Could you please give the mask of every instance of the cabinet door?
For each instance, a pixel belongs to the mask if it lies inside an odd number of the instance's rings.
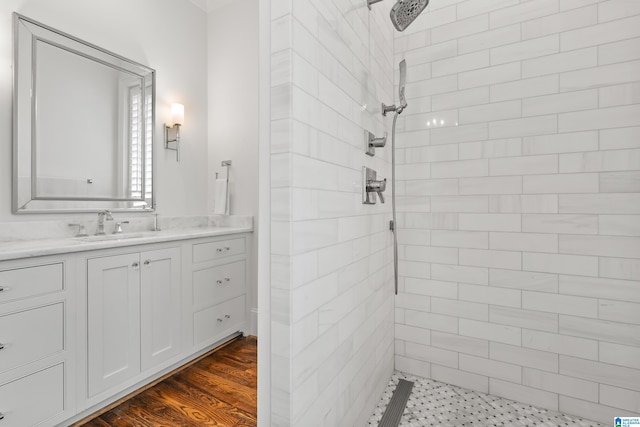
[[[140,264],[139,253],[92,259],[88,261],[88,395],[93,396],[112,387],[117,385],[140,372]]]
[[[141,272],[141,336],[142,370],[150,368],[180,353],[181,347],[180,333],[181,329],[181,257],[179,248],[171,248],[140,253],[142,265]]]

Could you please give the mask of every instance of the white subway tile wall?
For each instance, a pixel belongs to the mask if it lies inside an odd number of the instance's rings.
[[[378,149],[374,158],[364,155],[365,129],[381,137],[390,125],[381,115],[380,102],[393,103],[393,32],[386,7],[379,5],[370,12],[363,2],[335,0],[271,0],[271,216],[271,255],[273,261],[271,291],[271,426],[343,426],[362,425],[368,420],[394,369],[394,338],[406,343],[406,368],[424,374],[424,363],[411,356],[427,351],[429,360],[444,361],[455,352],[440,348],[429,350],[431,333],[425,326],[434,322],[442,330],[457,334],[457,318],[429,313],[425,319],[421,310],[430,303],[431,294],[455,298],[448,283],[431,282],[419,296],[397,300],[405,322],[394,327],[391,237],[389,231],[390,204],[362,205],[362,165],[377,170],[379,178],[391,178],[389,148]],[[402,234],[403,251],[411,260],[402,265],[417,280],[413,285],[422,290],[421,280],[429,281],[429,261],[458,263],[457,249],[424,247],[431,237],[425,226],[423,231]],[[434,153],[430,150],[405,157],[418,159],[414,166],[406,162],[397,170],[404,179],[426,183],[406,190],[411,196],[403,211],[430,211],[429,192],[446,190],[446,183],[431,190],[431,172],[423,163]],[[475,66],[475,60],[442,62],[441,73]],[[416,223],[437,224],[454,229],[448,218],[415,218]],[[424,135],[417,133],[398,143],[404,147],[422,146]],[[430,102],[414,100],[415,112],[430,113]],[[417,114],[412,121],[403,123],[404,129],[419,128],[423,117]],[[435,88],[418,82],[413,92],[428,95]],[[457,160],[457,146],[449,154],[445,145],[439,156]],[[430,63],[421,68],[414,60],[411,68],[416,72],[432,71]],[[450,9],[445,9],[442,20],[451,22]],[[457,56],[443,49],[442,58]],[[463,202],[443,201],[443,207]],[[452,109],[451,120],[457,119],[457,110]],[[420,198],[428,203],[414,203]]]
[[[404,199],[400,218],[400,294],[396,300],[396,369],[607,423],[614,416],[640,410],[640,2],[627,0],[432,0],[426,12],[404,33],[395,33],[394,63],[405,57],[408,63],[407,108],[398,121],[399,192]]]

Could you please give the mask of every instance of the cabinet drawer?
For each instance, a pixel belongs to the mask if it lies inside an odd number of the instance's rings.
[[[214,305],[238,296],[245,293],[245,260],[193,272],[193,291],[194,307],[204,307]]]
[[[53,264],[22,268],[0,271],[0,303],[3,302],[63,290],[63,263]]]
[[[207,340],[223,338],[220,335],[225,332],[230,333],[236,332],[232,329],[241,325],[245,320],[245,297],[241,296],[224,303],[199,311],[194,314],[194,337],[195,345],[202,343]]]
[[[64,367],[62,363],[4,384],[0,385],[0,413],[4,414],[4,419],[0,421],[0,425],[13,426],[34,426],[64,411]]]
[[[64,349],[64,335],[63,331],[64,319],[64,308],[63,303],[51,305],[0,316],[0,344],[4,346],[0,351],[0,372],[4,372],[19,366],[35,361]]]
[[[210,261],[229,256],[243,254],[245,251],[245,238],[237,238],[228,240],[196,244],[193,245],[193,262],[198,263]]]

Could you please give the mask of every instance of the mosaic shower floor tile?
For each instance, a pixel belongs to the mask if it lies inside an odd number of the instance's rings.
[[[413,427],[424,426],[447,427],[518,426],[550,426],[591,427],[605,427],[599,423],[517,402],[511,400],[466,389],[432,380],[396,372],[395,371],[368,423],[369,426],[377,426],[401,377],[415,383],[400,423],[400,427]]]

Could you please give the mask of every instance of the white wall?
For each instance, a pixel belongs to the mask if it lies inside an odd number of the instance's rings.
[[[158,211],[161,215],[207,215],[207,130],[207,50],[206,13],[186,0],[96,0],[92,1],[74,0],[3,0],[0,4],[0,99],[4,100],[0,105],[0,172],[0,222],[45,219],[42,215],[24,215],[16,216],[11,214],[11,158],[12,12],[17,12],[155,69],[157,73],[155,164],[154,168]],[[176,164],[174,151],[163,150],[163,124],[169,113],[169,106],[173,101],[185,104],[186,123],[182,131],[183,148],[181,162]]]
[[[259,130],[259,39],[258,0],[238,0],[215,9],[208,14],[208,93],[209,165],[208,180],[211,191],[209,198],[209,209],[212,213],[214,200],[213,193],[216,171],[224,178],[227,171],[221,165],[222,160],[232,160],[229,188],[230,194],[230,214],[258,216],[258,152]],[[253,259],[252,276],[250,280],[251,294],[251,333],[257,334],[257,250],[258,222],[254,221]]]
[[[389,379],[393,366],[393,296],[388,205],[362,205],[362,165],[377,169],[380,178],[390,177],[389,149],[381,149],[374,159],[364,155],[364,128],[381,135],[386,127],[379,108],[381,102],[391,103],[393,83],[393,36],[386,8],[376,8],[370,13],[363,1],[296,0],[296,2],[271,1],[271,328],[271,426],[348,426],[365,424]]]
[[[607,423],[614,417],[638,412],[640,395],[640,61],[640,1],[511,0],[432,1],[425,14],[395,40],[396,61],[405,57],[409,63],[407,93],[409,105],[399,123],[400,192],[404,196],[400,224],[402,294],[396,299],[396,369]]]

